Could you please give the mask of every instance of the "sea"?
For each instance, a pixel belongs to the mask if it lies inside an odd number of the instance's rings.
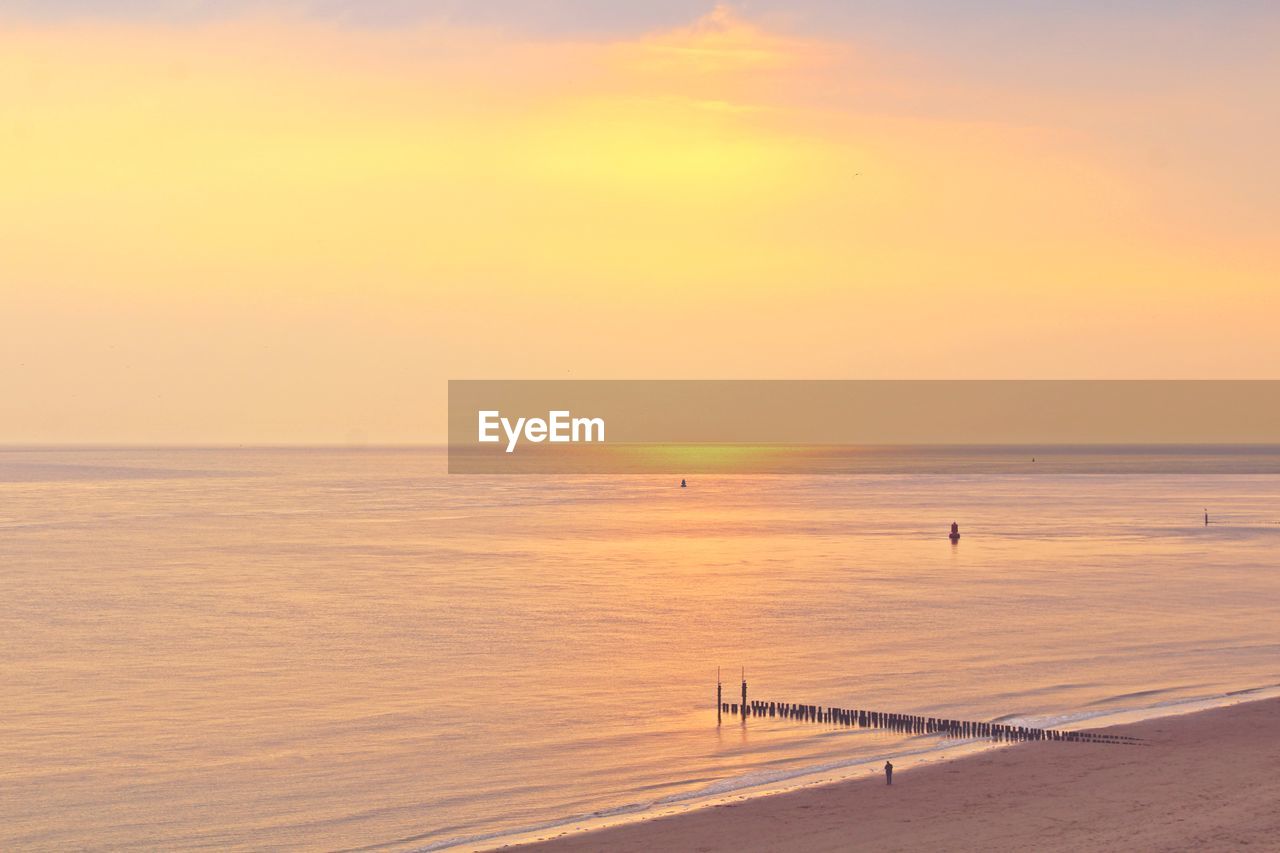
[[[854,464],[800,473],[677,476],[665,475],[449,476],[443,448],[14,448],[0,451],[0,849],[436,850],[488,848],[866,773],[888,758],[908,768],[985,744],[716,712],[717,678],[726,701],[738,702],[744,679],[750,698],[1033,726],[1080,728],[1274,695],[1280,677],[1280,449],[1110,449],[1077,466],[1053,448],[1036,448],[1036,463],[977,471],[968,462],[914,464],[910,448],[863,470]]]

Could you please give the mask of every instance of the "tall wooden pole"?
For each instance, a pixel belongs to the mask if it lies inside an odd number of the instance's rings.
[[[717,666],[716,704],[717,714],[717,723],[719,726],[721,722],[722,702],[722,687],[720,670]]]

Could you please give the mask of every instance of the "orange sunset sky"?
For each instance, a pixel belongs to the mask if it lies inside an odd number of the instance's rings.
[[[447,378],[1276,378],[1280,373],[1280,106],[1280,17],[1262,4],[1064,4],[1061,17],[993,3],[986,18],[954,20],[932,3],[882,4],[852,18],[830,3],[718,6],[662,2],[651,14],[545,3],[549,12],[469,15],[457,4],[389,4],[385,16],[344,14],[337,4],[228,4],[216,13],[155,14],[134,3],[16,3],[0,10],[0,443],[424,442],[443,438]]]

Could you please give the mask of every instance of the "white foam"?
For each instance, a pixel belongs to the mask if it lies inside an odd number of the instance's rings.
[[[998,743],[985,738],[965,739],[942,739],[938,734],[908,738],[908,744],[923,737],[934,741],[933,745],[917,749],[900,749],[872,757],[865,756],[786,770],[751,772],[713,782],[699,789],[592,813],[552,821],[516,830],[443,840],[418,849],[424,853],[445,849],[490,850],[499,838],[507,844],[526,843],[544,836],[549,830],[563,830],[576,833],[684,811],[710,807],[734,800],[769,795],[820,784],[828,784],[879,771],[880,761],[898,762],[895,769],[904,770],[935,760],[951,760],[988,749],[1007,748],[1016,744],[1009,742]],[[1080,723],[1105,721],[1112,725],[1181,714],[1280,696],[1280,684],[1206,696],[1167,700],[1149,705],[1042,715],[1010,716],[1002,719],[1006,724],[1031,728],[1081,729]]]

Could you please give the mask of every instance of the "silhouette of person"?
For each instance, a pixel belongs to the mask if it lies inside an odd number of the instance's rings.
[[[954,535],[958,533],[958,524],[953,521],[950,532]]]
[[[684,479],[682,479],[681,484],[681,488],[686,488],[687,486],[687,481]]]
[[[893,765],[887,760],[884,766],[887,786],[892,784]]]

